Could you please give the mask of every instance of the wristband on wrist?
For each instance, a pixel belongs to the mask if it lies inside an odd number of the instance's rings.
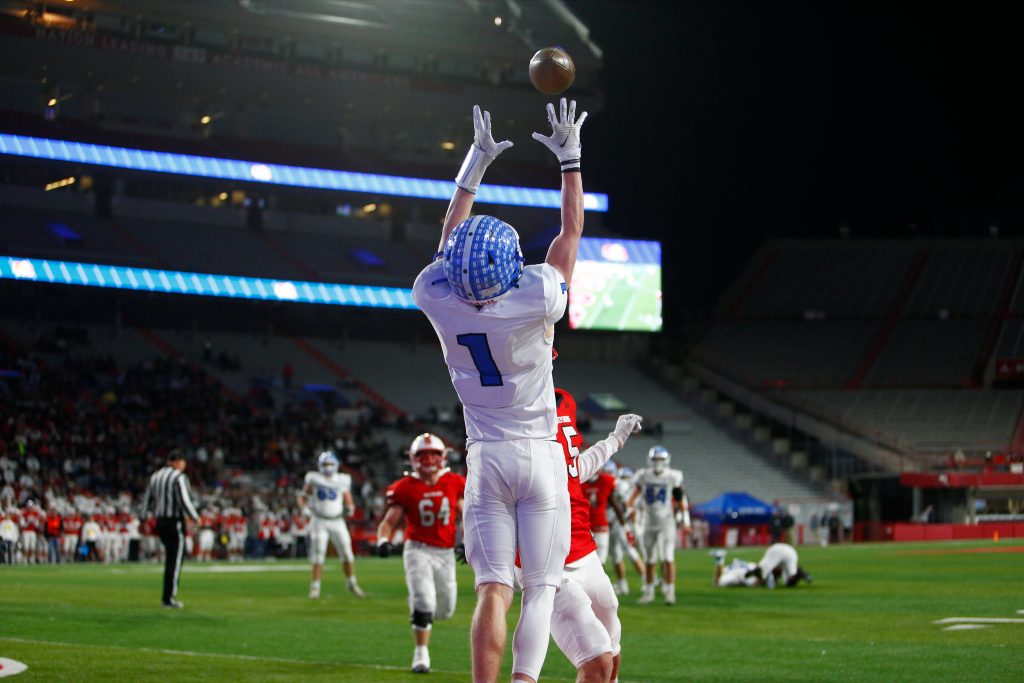
[[[474,144],[470,148],[455,179],[457,186],[467,192],[476,194],[486,169],[492,159],[487,156],[485,152]]]

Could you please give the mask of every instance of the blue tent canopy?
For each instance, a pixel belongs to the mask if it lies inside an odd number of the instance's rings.
[[[775,507],[744,492],[726,492],[710,500],[693,507],[692,511],[695,516],[705,520],[712,524],[766,524],[770,522]]]

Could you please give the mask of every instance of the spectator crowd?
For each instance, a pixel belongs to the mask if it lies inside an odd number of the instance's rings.
[[[307,517],[297,506],[296,493],[319,452],[332,449],[351,476],[358,509],[352,523],[356,551],[384,509],[383,487],[400,473],[405,460],[403,448],[424,425],[362,401],[348,407],[286,391],[284,397],[258,385],[244,398],[227,389],[197,363],[164,356],[127,366],[94,351],[86,329],[58,326],[26,345],[0,332],[0,562],[124,561],[158,559],[159,548],[151,520],[138,518],[137,505],[149,474],[165,460],[170,448],[183,448],[189,455],[189,473],[202,515],[201,522],[189,531],[188,551],[201,559],[304,555]],[[396,436],[390,447],[386,434]]]

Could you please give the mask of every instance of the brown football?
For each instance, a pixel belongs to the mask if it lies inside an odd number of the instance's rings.
[[[565,50],[556,46],[544,48],[536,52],[530,61],[529,70],[529,76],[532,83],[540,92],[546,95],[556,95],[566,90],[573,82],[575,75],[575,66],[573,60]]]

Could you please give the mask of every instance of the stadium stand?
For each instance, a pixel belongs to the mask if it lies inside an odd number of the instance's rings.
[[[1015,357],[1021,322],[1011,316],[1019,290],[1020,248],[1015,242],[991,241],[813,241],[777,240],[766,244],[720,303],[719,316],[693,350],[693,359],[749,386],[774,401],[901,452],[905,466],[919,456],[921,464],[932,462],[934,455],[960,449],[972,453],[1012,449],[1022,408],[1021,391],[991,389],[995,359]]]
[[[911,265],[914,252],[913,247],[881,248],[874,244],[854,245],[814,244],[783,241],[763,251],[761,261],[769,266],[733,314],[746,318],[802,317],[809,312],[817,312],[826,317],[873,318],[890,306],[902,280]]]
[[[918,453],[949,453],[951,445],[973,453],[1003,449],[1010,442],[1024,403],[1024,398],[1019,392],[967,391],[951,389],[913,390],[866,389],[858,391],[836,390],[795,390],[787,393],[788,400],[827,411],[852,428],[866,433],[874,432],[884,439],[901,443],[907,450]]]

